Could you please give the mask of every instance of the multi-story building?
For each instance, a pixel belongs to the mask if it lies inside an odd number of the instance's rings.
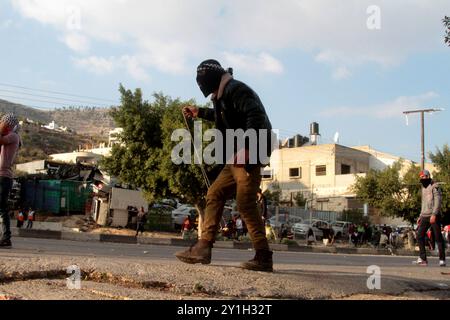
[[[269,166],[264,169],[262,185],[263,190],[272,189],[278,185],[282,193],[281,199],[285,204],[295,203],[295,197],[299,192],[316,210],[331,211],[341,211],[345,209],[364,209],[364,204],[357,201],[351,187],[356,182],[356,176],[364,176],[370,169],[381,170],[402,158],[375,150],[368,146],[348,147],[337,144],[324,144],[322,145],[308,145],[292,147],[284,147],[274,151]],[[406,171],[412,161],[404,159],[402,173]],[[426,164],[426,168],[433,172],[434,167],[430,164]]]

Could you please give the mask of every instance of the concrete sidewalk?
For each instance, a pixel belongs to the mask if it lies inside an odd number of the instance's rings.
[[[171,238],[173,239],[159,238],[139,237],[105,234],[83,233],[64,231],[40,230],[32,230],[12,228],[13,237],[35,238],[46,239],[65,240],[87,242],[102,242],[134,244],[181,246],[187,247],[192,245],[195,241],[186,240]],[[272,250],[277,251],[303,252],[312,253],[347,254],[374,255],[418,256],[418,252],[401,249],[386,249],[360,248],[329,246],[311,246],[303,245],[271,244]],[[252,244],[248,242],[228,241],[219,241],[214,244],[214,248],[238,249],[245,250],[252,249]],[[435,256],[435,252],[429,252],[430,256]]]

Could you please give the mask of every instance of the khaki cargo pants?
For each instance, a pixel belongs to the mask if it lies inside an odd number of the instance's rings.
[[[249,173],[242,167],[236,167],[232,165],[226,165],[210,188],[207,195],[206,202],[206,207],[204,217],[204,221],[202,222],[201,239],[214,242],[216,236],[226,200],[230,199],[236,194],[237,208],[246,225],[255,250],[266,250],[270,248],[265,234],[265,227],[261,216],[257,208],[257,192],[260,186],[261,180],[261,168],[257,166]]]

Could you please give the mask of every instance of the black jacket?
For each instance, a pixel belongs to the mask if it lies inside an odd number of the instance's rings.
[[[234,79],[227,73],[222,79],[221,85],[217,96],[212,99],[214,108],[199,108],[199,117],[206,120],[214,121],[217,129],[222,132],[224,139],[224,149],[226,145],[226,129],[243,129],[245,131],[249,129],[255,129],[258,133],[258,129],[267,129],[267,156],[270,157],[272,150],[272,138],[273,140],[272,126],[269,120],[264,107],[258,95],[248,86],[242,82]],[[259,139],[259,134],[257,134],[258,146],[260,146]],[[258,156],[258,164],[262,164]],[[224,150],[224,157],[226,156],[226,150]],[[249,150],[247,143],[246,149]]]

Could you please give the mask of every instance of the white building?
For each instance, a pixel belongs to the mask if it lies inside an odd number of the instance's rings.
[[[42,127],[47,129],[50,130],[58,130],[59,128],[59,126],[54,122],[56,121],[53,121],[51,122],[47,125],[43,125]]]
[[[117,128],[109,132],[109,142],[108,147],[110,147],[110,148],[115,144],[121,143],[120,136],[123,132],[123,128]]]
[[[298,147],[284,148],[275,151],[271,157],[270,166],[265,168],[262,182],[263,190],[273,188],[277,183],[282,191],[282,202],[293,203],[295,196],[299,193],[312,202],[315,209],[326,211],[341,211],[345,209],[362,209],[364,205],[355,199],[355,195],[351,188],[356,181],[356,176],[364,176],[370,169],[381,170],[402,158],[375,150],[368,146],[348,147],[337,144],[325,144],[323,145],[310,145]],[[414,162],[405,159],[402,173]],[[427,163],[427,169],[433,171],[433,166]]]

